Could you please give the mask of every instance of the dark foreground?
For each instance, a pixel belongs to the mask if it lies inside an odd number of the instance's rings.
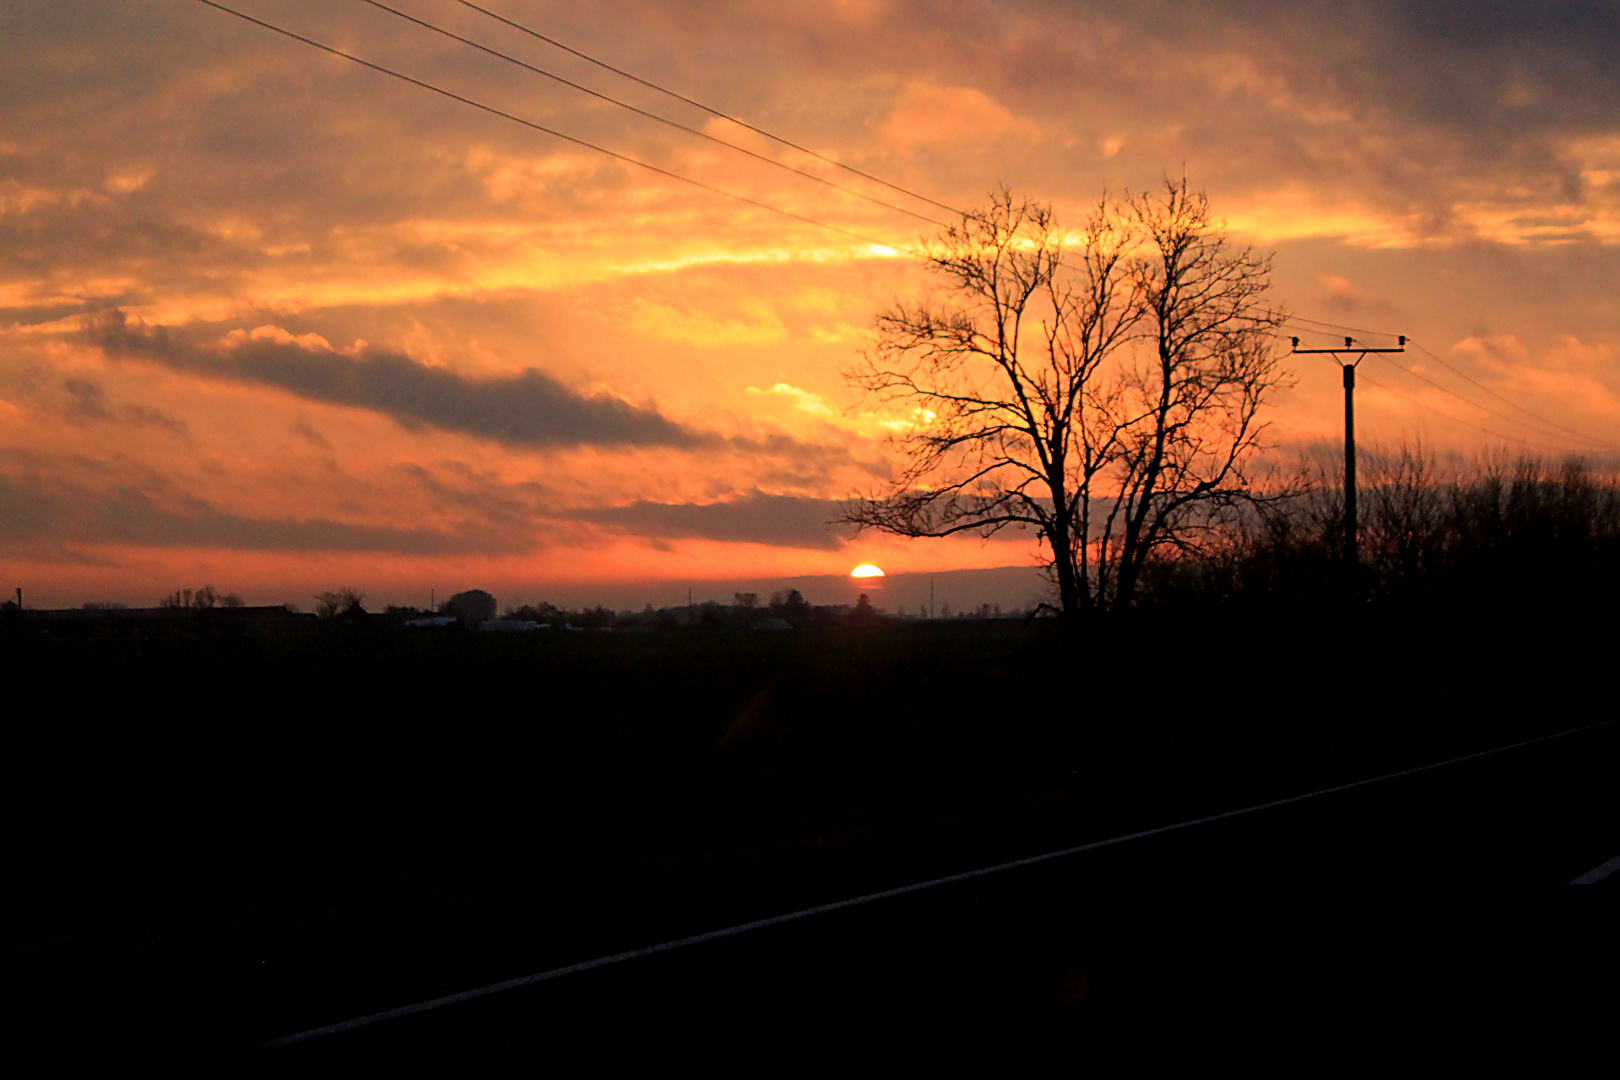
[[[1605,719],[1606,645],[1572,636],[1503,639],[1482,625],[1373,627],[1344,655],[1305,628],[1164,623],[1078,643],[1002,624],[846,628],[805,635],[330,637],[291,641],[3,642],[8,682],[45,686],[55,708],[8,715],[7,813],[14,838],[5,940],[22,1036],[70,1052],[249,1054],[263,1040],[397,1005],[777,913],[1354,780]],[[1571,987],[1571,959],[1613,967],[1612,888],[1571,900],[1552,888],[1620,852],[1611,727],[1440,771],[745,935],[294,1048],[285,1057],[476,1049],[537,1039],[557,1048],[658,1030],[696,1033],[739,1020],[826,1041],[828,1015],[867,1025],[921,1011],[1100,1029],[1125,1018],[1223,1008],[1287,985],[1286,1004],[1347,992],[1369,1010],[1456,999],[1489,984],[1546,997]]]
[[[1617,843],[1613,767],[1620,754],[1620,724],[1310,800],[872,901],[266,1050],[263,1060],[292,1070],[315,1064],[440,1059],[491,1063],[544,1046],[553,1059],[628,1058],[745,1061],[762,1047],[782,1065],[877,1044],[911,1061],[989,1050],[1005,1065],[1064,1050],[1065,1071],[1083,1071],[1126,1052],[1136,1064],[1173,1046],[1244,1060],[1326,1064],[1402,1040],[1429,1051],[1483,1050],[1522,1038],[1544,1059],[1592,1052],[1611,1029],[1617,1003],[1611,965],[1620,955],[1613,877],[1595,893],[1564,885]],[[1293,1038],[1323,1039],[1313,1054],[1294,1056]]]

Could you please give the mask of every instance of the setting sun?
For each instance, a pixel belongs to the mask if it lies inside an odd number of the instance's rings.
[[[865,563],[856,567],[850,572],[850,576],[857,579],[880,578],[885,576],[885,572],[879,567],[873,564]]]

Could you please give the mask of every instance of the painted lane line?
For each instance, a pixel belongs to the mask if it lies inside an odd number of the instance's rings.
[[[260,1049],[275,1049],[376,1024],[587,971],[869,903],[1214,822],[1232,818],[1418,774],[1570,736],[1620,723],[1617,718],[1396,772],[1123,835],[821,905],[540,972],[287,1035],[260,1044]],[[1612,873],[1620,861],[1619,856],[1581,878]]]
[[[1620,856],[1617,856],[1572,880],[1570,885],[1586,885],[1597,884],[1620,870]]]

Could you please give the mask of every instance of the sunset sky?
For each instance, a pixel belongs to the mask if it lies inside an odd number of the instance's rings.
[[[885,476],[883,438],[908,421],[854,395],[840,375],[867,343],[876,311],[931,287],[907,249],[934,226],[647,119],[487,56],[358,0],[225,0],[230,7],[538,124],[756,201],[894,245],[880,246],[718,195],[408,85],[189,0],[12,0],[0,7],[0,581],[43,608],[110,599],[138,605],[204,581],[265,604],[352,584],[376,607],[479,586],[506,600],[607,596],[623,606],[684,602],[687,584],[841,573],[869,561],[892,573],[1029,564],[1031,539],[903,542],[828,528],[844,500]],[[1076,220],[1103,191],[1136,191],[1184,173],[1241,241],[1275,254],[1275,300],[1301,318],[1407,334],[1425,348],[1398,359],[1467,401],[1373,359],[1358,396],[1364,442],[1415,438],[1470,454],[1491,446],[1608,458],[1620,438],[1620,16],[1613,3],[1075,3],[870,0],[740,2],[481,0],[488,8],[602,60],[950,207],[978,205],[1001,183]],[[389,0],[392,6],[622,100],[927,217],[947,211],[850,174],[530,38],[452,0]],[[1273,415],[1276,453],[1340,435],[1340,376],[1323,357],[1299,357]]]

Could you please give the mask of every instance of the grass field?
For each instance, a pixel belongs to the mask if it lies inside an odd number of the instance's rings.
[[[1163,617],[1063,639],[1042,626],[977,621],[820,627],[805,632],[485,635],[337,634],[275,640],[0,641],[12,689],[45,686],[48,708],[7,710],[7,812],[14,839],[5,942],[16,965],[68,980],[74,972],[170,972],[190,986],[205,969],[229,989],[209,998],[218,1030],[265,1036],[374,1006],[381,987],[405,1000],[454,988],[435,979],[496,979],[738,921],[1367,776],[1582,722],[1574,697],[1597,669],[1603,643],[1564,635],[1503,635],[1477,625],[1365,625],[1340,642],[1323,627],[1191,624]]]

